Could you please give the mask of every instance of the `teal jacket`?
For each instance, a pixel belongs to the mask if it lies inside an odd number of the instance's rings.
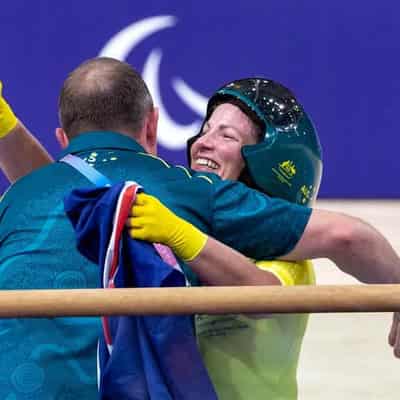
[[[286,253],[292,249],[300,238],[309,218],[311,210],[262,195],[237,182],[223,181],[213,174],[199,174],[182,167],[170,165],[161,159],[147,154],[139,144],[129,137],[114,132],[89,132],[76,137],[60,157],[68,153],[79,155],[115,182],[133,180],[141,184],[147,192],[156,196],[176,213],[216,238],[255,259],[269,259]],[[0,204],[0,289],[43,289],[96,287],[98,280],[97,267],[86,260],[76,251],[74,232],[64,213],[62,200],[73,188],[92,186],[80,173],[64,163],[54,163],[38,170],[16,182],[5,194]],[[98,318],[55,318],[47,319],[0,320],[0,399],[42,399],[63,397],[97,399],[96,372],[96,348],[100,327]],[[196,281],[194,275],[187,271],[192,281]]]

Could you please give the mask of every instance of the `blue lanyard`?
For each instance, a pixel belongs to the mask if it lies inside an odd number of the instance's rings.
[[[111,186],[112,182],[108,178],[82,159],[76,156],[71,154],[66,155],[58,161],[63,162],[68,164],[78,171],[83,175],[91,182],[95,185],[99,187]]]

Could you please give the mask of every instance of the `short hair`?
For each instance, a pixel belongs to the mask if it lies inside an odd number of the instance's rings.
[[[122,127],[129,128],[133,133],[138,132],[142,128],[145,116],[149,110],[153,108],[153,102],[149,90],[140,75],[127,63],[112,58],[101,57],[87,60],[69,74],[63,85],[59,98],[59,117],[61,126],[69,138],[73,137],[82,132],[93,130],[115,130]]]

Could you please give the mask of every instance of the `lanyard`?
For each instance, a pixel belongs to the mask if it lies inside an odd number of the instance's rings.
[[[74,168],[87,178],[91,182],[98,187],[108,187],[112,185],[112,182],[108,178],[82,159],[76,156],[71,154],[66,155],[58,161],[68,164]],[[162,244],[154,243],[153,245],[160,256],[163,260],[174,268],[182,272],[178,262],[170,249]],[[141,190],[142,188],[139,184],[135,183]],[[185,276],[186,284],[188,286],[188,282]]]
[[[78,171],[83,175],[91,182],[95,185],[99,187],[111,186],[112,182],[104,175],[97,170],[92,166],[82,159],[76,156],[71,154],[66,155],[58,161],[68,164]]]

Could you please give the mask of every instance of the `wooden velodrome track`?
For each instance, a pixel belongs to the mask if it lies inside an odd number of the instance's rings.
[[[303,346],[298,370],[299,392],[299,400],[337,400],[341,399],[362,400],[396,400],[400,398],[399,374],[400,370],[400,359],[395,359],[387,340],[392,315],[388,313],[347,313],[345,314],[315,314],[311,315]],[[337,200],[322,200],[318,202],[317,207],[348,213],[361,218],[372,224],[386,236],[400,255],[400,201],[372,200],[343,201]],[[356,280],[342,273],[327,260],[316,260],[315,264],[318,284],[356,284]]]

